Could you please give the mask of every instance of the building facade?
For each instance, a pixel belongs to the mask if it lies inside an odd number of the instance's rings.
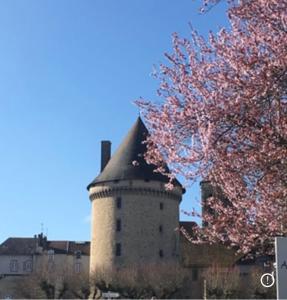
[[[9,238],[0,245],[0,277],[28,275],[34,272],[39,272],[44,269],[53,272],[60,272],[60,270],[77,273],[86,272],[89,266],[90,242],[60,241],[50,241],[42,234],[33,236],[33,238]]]
[[[17,287],[22,278],[32,275],[45,278],[53,277],[59,279],[67,274],[78,276],[88,276],[89,266],[90,242],[60,241],[49,241],[42,233],[31,238],[9,238],[0,245],[0,298],[17,297]]]

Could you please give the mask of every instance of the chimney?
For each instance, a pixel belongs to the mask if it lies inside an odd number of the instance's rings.
[[[111,155],[111,142],[109,141],[101,141],[101,173],[105,167],[110,159]]]

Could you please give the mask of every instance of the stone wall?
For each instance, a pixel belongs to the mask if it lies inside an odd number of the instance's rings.
[[[132,181],[124,181],[108,183],[90,188],[90,197],[92,201],[92,227],[91,250],[91,273],[98,268],[111,268],[115,266],[125,266],[137,264],[154,263],[174,260],[177,261],[179,252],[178,245],[178,233],[174,230],[178,227],[179,217],[179,203],[181,199],[181,190],[177,188],[171,192],[165,190],[164,186],[161,182],[149,181],[136,180]],[[121,255],[116,257],[116,244],[121,244]],[[121,208],[117,208],[117,198],[121,197]],[[117,232],[117,220],[121,221],[121,230]]]

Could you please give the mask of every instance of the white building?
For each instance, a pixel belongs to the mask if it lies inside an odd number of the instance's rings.
[[[35,236],[32,238],[9,238],[0,245],[0,299],[9,296],[13,296],[14,283],[22,277],[32,274],[39,274],[45,272],[50,275],[62,276],[64,274],[88,275],[89,265],[90,242],[60,241],[50,241],[42,234]]]

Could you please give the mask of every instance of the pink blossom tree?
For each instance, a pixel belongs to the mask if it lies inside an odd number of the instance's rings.
[[[165,55],[168,61],[166,65],[161,65],[156,75],[161,82],[158,92],[162,100],[158,103],[142,100],[137,100],[151,133],[148,143],[147,161],[159,166],[159,172],[164,170],[162,162],[168,162],[172,176],[181,175],[190,181],[200,178],[209,180],[212,184],[220,188],[229,201],[228,206],[215,195],[209,199],[209,205],[215,213],[202,216],[209,225],[203,228],[197,228],[197,241],[224,242],[246,253],[255,248],[262,250],[276,235],[287,235],[287,6],[287,0],[243,0],[230,1],[228,11],[231,30],[222,29],[216,34],[210,33],[208,42],[192,28],[190,40],[173,34],[173,53]],[[207,7],[219,1],[211,0],[206,2]]]

